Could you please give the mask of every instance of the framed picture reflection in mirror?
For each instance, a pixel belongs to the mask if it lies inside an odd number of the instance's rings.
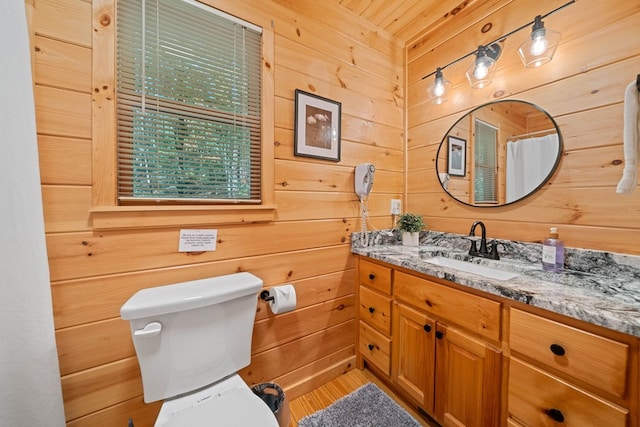
[[[466,140],[452,136],[448,136],[448,174],[451,176],[457,176],[464,177],[466,174]]]

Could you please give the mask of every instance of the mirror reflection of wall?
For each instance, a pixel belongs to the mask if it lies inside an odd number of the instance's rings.
[[[555,122],[547,112],[532,104],[524,101],[502,100],[481,106],[467,113],[454,124],[442,140],[437,156],[436,172],[444,190],[457,200],[468,205],[483,207],[500,206],[518,201],[534,192],[548,180],[557,166],[562,148],[561,136]],[[452,170],[451,139],[462,141],[466,141],[465,154],[466,163],[463,169],[469,173],[459,174],[457,170]]]

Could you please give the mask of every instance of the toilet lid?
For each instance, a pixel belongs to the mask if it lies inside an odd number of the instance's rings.
[[[257,426],[272,427],[278,427],[278,422],[273,414],[266,404],[249,389],[232,389],[222,394],[213,396],[202,402],[180,411],[167,420],[163,427],[205,427],[214,426],[237,427],[252,427]]]

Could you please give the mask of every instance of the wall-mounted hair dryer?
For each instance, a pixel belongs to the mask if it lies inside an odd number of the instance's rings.
[[[355,173],[355,193],[359,196],[360,200],[369,195],[372,189],[376,167],[371,163],[361,163],[356,166]]]

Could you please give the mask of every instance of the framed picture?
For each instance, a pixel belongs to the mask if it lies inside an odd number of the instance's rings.
[[[466,172],[466,140],[452,136],[448,136],[448,174],[451,176],[465,176]]]
[[[341,113],[341,103],[296,89],[295,94],[294,155],[316,158],[340,162]]]

